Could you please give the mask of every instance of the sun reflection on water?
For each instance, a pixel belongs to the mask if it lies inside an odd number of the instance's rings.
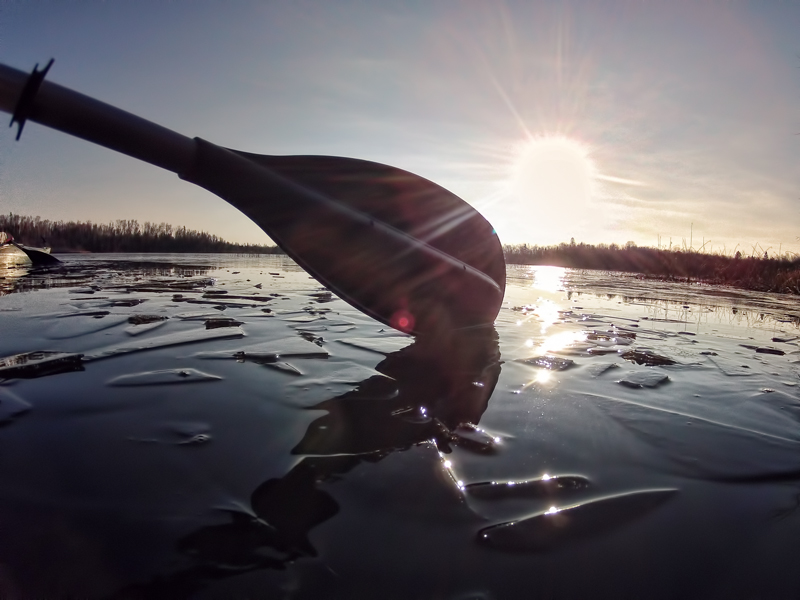
[[[587,339],[587,332],[583,331],[563,331],[546,337],[540,344],[538,349],[542,354],[558,352],[577,343],[585,342]]]
[[[564,280],[566,269],[562,267],[550,266],[538,266],[529,268],[533,277],[532,288],[551,293],[555,293],[564,289]]]

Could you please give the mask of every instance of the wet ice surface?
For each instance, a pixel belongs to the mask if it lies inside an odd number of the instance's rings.
[[[5,270],[2,278],[0,314],[0,597],[155,598],[527,598],[531,597],[794,598],[800,581],[794,565],[800,524],[800,313],[796,298],[642,280],[626,275],[510,266],[507,296],[494,330],[417,342],[373,321],[335,297],[287,259],[222,256],[66,256],[65,265],[53,271]]]

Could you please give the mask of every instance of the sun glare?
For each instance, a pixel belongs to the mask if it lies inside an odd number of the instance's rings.
[[[521,147],[512,168],[511,187],[516,196],[527,199],[533,206],[557,206],[559,212],[570,214],[579,214],[592,199],[597,174],[595,166],[589,154],[589,148],[577,141],[564,137],[541,137],[530,140]]]
[[[505,196],[494,208],[492,216],[497,215],[495,225],[502,240],[508,243],[532,242],[541,243],[556,243],[570,240],[582,227],[591,227],[593,202],[597,195],[599,172],[591,156],[591,148],[582,142],[563,136],[542,136],[532,138],[518,146],[511,164]]]

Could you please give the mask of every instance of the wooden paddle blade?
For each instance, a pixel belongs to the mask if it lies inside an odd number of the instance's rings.
[[[367,161],[334,157],[295,156],[275,157],[230,151],[198,139],[195,166],[181,176],[215,193],[246,214],[307,271],[344,300],[378,320],[399,330],[419,334],[493,323],[501,306],[505,285],[505,266],[500,243],[490,224],[477,211],[440,186],[405,171]]]
[[[240,155],[289,179],[300,183],[374,219],[381,221],[458,259],[490,276],[504,291],[506,273],[501,244],[492,227],[481,214],[454,194],[431,181],[409,172],[390,166],[365,160],[328,156],[266,156],[236,151]]]

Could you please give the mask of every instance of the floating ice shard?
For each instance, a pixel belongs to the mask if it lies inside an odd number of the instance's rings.
[[[654,489],[631,492],[602,498],[591,501],[561,508],[554,506],[541,513],[522,520],[503,523],[484,528],[478,532],[477,541],[482,544],[498,550],[510,552],[543,552],[569,543],[603,534],[618,528],[651,512],[675,495],[678,489]]]
[[[205,423],[195,422],[181,422],[166,425],[166,435],[162,434],[155,437],[128,437],[130,441],[145,443],[165,444],[179,446],[194,446],[204,444],[210,442],[212,438],[209,425]]]
[[[786,355],[784,351],[779,349],[768,347],[759,347],[755,349],[757,353],[769,354],[776,355],[781,355],[779,356]]]
[[[325,318],[321,316],[299,316],[295,317],[285,318],[284,321],[296,324],[304,324],[321,321]]]
[[[259,311],[247,312],[237,312],[237,317],[242,318],[263,318],[267,317],[272,318],[276,316],[270,309],[264,308]]]
[[[133,325],[140,325],[151,324],[156,322],[160,322],[169,318],[164,315],[154,315],[140,314],[136,314],[128,317],[128,322]]]
[[[297,385],[308,386],[312,385],[353,384],[358,384],[373,377],[378,377],[388,381],[393,379],[373,369],[360,365],[353,364],[352,366],[336,371],[324,377],[316,379],[305,379],[292,385]]]
[[[249,295],[238,295],[228,294],[228,292],[220,290],[215,292],[207,292],[203,294],[203,298],[228,300],[231,299],[246,300],[256,302],[271,302],[274,298],[269,296]]]
[[[266,362],[264,366],[290,374],[299,376],[305,374],[295,366],[290,363],[286,362]]]
[[[146,301],[146,299],[140,298],[122,298],[118,299],[111,300],[104,305],[114,307],[131,307],[136,306]]]
[[[590,484],[589,480],[585,477],[577,475],[546,475],[537,479],[514,481],[496,481],[472,483],[464,487],[465,492],[476,498],[491,500],[500,500],[514,498],[553,498],[567,492],[582,490],[588,488]]]
[[[725,357],[713,353],[708,355],[708,361],[715,365],[723,374],[730,377],[749,376],[755,375],[755,372],[751,369],[749,365],[745,365]],[[710,357],[714,355],[714,359]]]
[[[190,311],[176,314],[175,317],[182,320],[204,320],[210,318],[219,316],[219,312],[201,311]]]
[[[224,351],[194,353],[193,357],[211,359],[226,359],[249,360],[256,362],[275,362],[280,358],[292,357],[297,358],[327,358],[330,354],[318,345],[299,337],[289,337]]]
[[[496,453],[500,438],[489,433],[472,424],[464,423],[450,431],[450,437],[449,441],[454,445],[472,452],[482,454],[492,454]]]
[[[24,400],[7,388],[0,387],[0,425],[11,422],[14,418],[30,410],[32,405]]]
[[[242,328],[222,328],[209,330],[205,329],[187,331],[149,338],[139,341],[125,343],[96,350],[85,355],[83,360],[88,361],[101,359],[123,354],[170,346],[228,338],[241,337],[246,336]]]
[[[574,360],[557,357],[546,355],[522,359],[518,359],[515,361],[532,366],[552,370],[565,370],[575,365]]]
[[[314,319],[310,321],[314,325],[304,325],[305,321],[298,324],[289,325],[291,327],[309,330],[310,327],[317,326],[333,327],[350,326],[355,326],[354,322],[345,320],[329,319],[322,317],[323,318]],[[293,321],[296,319],[286,319],[289,321]]]
[[[392,335],[392,336],[368,338],[350,338],[338,340],[341,343],[378,353],[386,355],[400,350],[408,346],[414,341],[412,337],[408,336]]]
[[[123,375],[115,377],[106,382],[107,386],[117,387],[140,386],[189,383],[216,381],[222,380],[224,378],[210,374],[191,368],[185,368],[183,369],[169,369],[152,371]]]
[[[32,378],[59,373],[82,370],[81,361],[83,354],[43,351],[37,351],[0,358],[0,379],[11,378]]]
[[[163,326],[166,322],[166,316],[163,320],[146,323],[139,324],[130,326],[125,328],[125,332],[131,336],[135,336],[157,328]]]
[[[316,302],[320,303],[324,303],[333,301],[337,299],[330,291],[320,291],[318,292],[314,292],[307,294],[311,297],[314,298]]]
[[[617,383],[632,388],[653,388],[669,381],[669,376],[660,372],[652,370],[642,370],[638,371],[631,371],[624,375]]]
[[[583,342],[572,342],[560,348],[552,349],[551,352],[555,354],[573,356],[587,356],[593,349],[597,348],[596,344]],[[524,359],[520,361],[523,362],[530,359]]]
[[[205,320],[205,325],[206,329],[212,329],[228,327],[236,327],[243,324],[242,322],[228,317],[212,317]]]
[[[110,311],[104,310],[87,309],[85,310],[79,310],[72,312],[65,313],[45,314],[38,316],[45,317],[66,318],[83,316],[100,318],[110,314]]]
[[[619,368],[620,365],[617,363],[598,363],[589,366],[588,369],[589,373],[594,377],[597,377],[613,369]]]
[[[622,358],[641,365],[654,366],[673,365],[678,363],[672,359],[655,353],[649,350],[643,349],[634,349],[621,354]]]
[[[591,356],[597,356],[604,355],[615,354],[619,353],[620,349],[616,346],[608,347],[604,347],[596,346],[598,347],[591,348],[586,352]]]

